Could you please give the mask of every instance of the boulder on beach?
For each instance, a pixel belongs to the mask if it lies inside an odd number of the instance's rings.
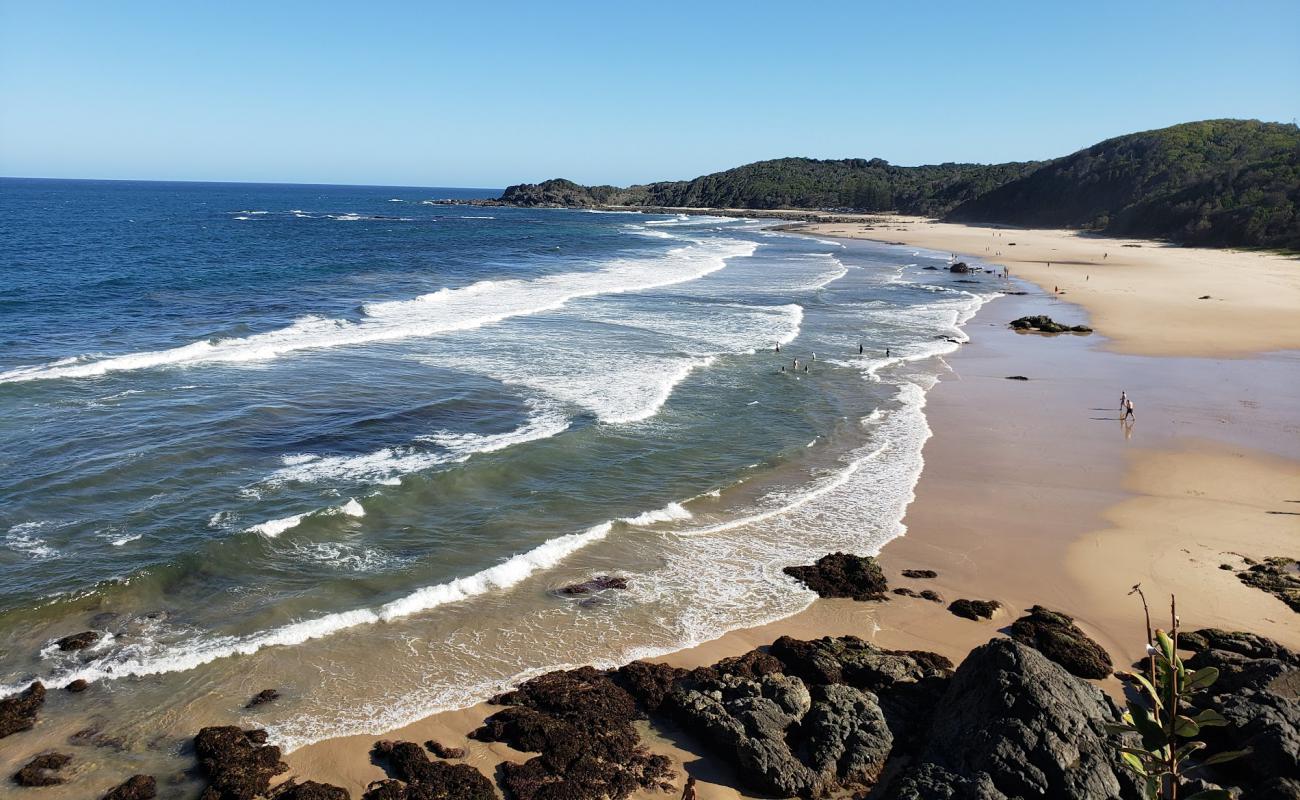
[[[490,702],[508,707],[486,719],[484,725],[469,735],[479,741],[502,742],[518,750],[542,754],[522,763],[505,763],[501,769],[501,783],[511,797],[523,800],[624,798],[638,789],[669,789],[673,773],[668,757],[649,753],[632,723],[643,716],[636,699],[614,681],[611,673],[586,667],[580,669],[551,672],[527,681],[515,690],[493,697]]]
[[[462,800],[496,800],[497,795],[490,780],[472,766],[430,760],[420,746],[411,742],[378,741],[371,750],[372,758],[384,767],[396,780],[381,781],[371,785],[362,800],[423,800],[427,798],[442,798]]]
[[[836,552],[822,557],[813,565],[785,567],[783,571],[800,581],[820,596],[828,598],[849,598],[860,601],[875,601],[887,599],[887,582],[880,568],[873,557]]]
[[[1010,639],[995,639],[973,650],[958,668],[936,707],[919,756],[884,796],[892,799],[969,798],[988,800],[1022,797],[1069,798],[1121,798],[1135,800],[1142,795],[1116,756],[1116,744],[1104,727],[1120,718],[1117,707],[1101,690],[1075,677],[1037,651]]]
[[[46,691],[43,684],[38,681],[28,686],[24,691],[0,700],[0,739],[15,733],[31,729],[35,723],[38,712],[45,700]]]
[[[901,573],[903,577],[915,579],[933,579],[938,577],[937,571],[930,569],[904,569]]]
[[[89,683],[84,679],[77,679],[72,681],[64,687],[66,692],[73,693],[81,693],[85,691],[89,688]]]
[[[1037,650],[1078,677],[1097,679],[1108,677],[1113,672],[1113,666],[1109,653],[1074,624],[1073,617],[1035,605],[1029,610],[1029,614],[1018,619],[1010,626],[1010,637]]]
[[[991,619],[993,615],[1002,605],[996,600],[984,600],[956,599],[949,605],[948,610],[954,615],[968,619],[977,621],[981,618]]]
[[[1012,328],[1016,330],[1041,332],[1042,333],[1061,333],[1066,332],[1091,333],[1093,329],[1085,325],[1076,325],[1072,326],[1057,322],[1045,315],[1034,315],[1021,317],[1009,323]]]
[[[194,748],[201,769],[208,779],[208,785],[201,796],[201,800],[246,800],[266,793],[273,777],[287,771],[288,767],[281,759],[280,747],[266,744],[268,736],[265,730],[244,730],[236,726],[212,726],[201,729],[194,741]]]

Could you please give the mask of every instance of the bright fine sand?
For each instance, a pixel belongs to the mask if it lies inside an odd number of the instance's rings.
[[[891,585],[938,590],[945,603],[897,597],[886,603],[818,601],[802,613],[763,627],[741,630],[662,660],[690,668],[768,644],[778,636],[858,635],[889,648],[934,650],[958,661],[1036,603],[1068,613],[1108,650],[1119,668],[1139,657],[1145,644],[1141,605],[1128,591],[1141,583],[1159,625],[1174,593],[1185,629],[1208,626],[1250,630],[1300,648],[1300,618],[1277,598],[1242,584],[1224,564],[1240,569],[1242,558],[1300,554],[1300,261],[1270,255],[1201,250],[1082,236],[1073,233],[962,226],[891,217],[863,224],[816,224],[804,228],[819,235],[898,242],[1007,266],[1027,294],[994,299],[965,328],[972,341],[947,359],[950,371],[928,395],[927,414],[934,435],[924,447],[925,467],[905,519],[908,534],[887,544],[879,556]],[[369,762],[367,750],[377,738],[433,739],[470,749],[467,761],[489,774],[502,759],[525,761],[528,755],[465,739],[493,707],[483,705],[439,715],[387,734],[329,740],[290,753],[291,774],[346,786],[356,795],[383,773]],[[650,747],[673,757],[679,776],[696,775],[703,800],[744,797],[735,775],[711,760],[688,732],[643,728]],[[1009,319],[1041,313],[1072,324],[1088,321],[1098,330],[1093,336],[1020,334],[1006,327]],[[950,615],[945,604],[955,598],[997,599],[1005,606],[992,621],[972,622]],[[1132,395],[1138,419],[1129,425],[1118,421],[1119,391]],[[934,568],[935,580],[901,579],[905,568]]]

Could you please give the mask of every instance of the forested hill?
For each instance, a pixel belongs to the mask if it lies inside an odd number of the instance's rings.
[[[1030,227],[1069,227],[1093,229],[1110,234],[1162,238],[1203,245],[1251,245],[1300,249],[1300,130],[1295,125],[1234,120],[1211,120],[1118,137],[1054,161],[954,208],[946,216],[955,221],[1000,222]]]
[[[1190,244],[1300,249],[1300,130],[1296,125],[1243,120],[1210,120],[1122,136],[1049,162],[1017,162],[995,165],[951,164],[900,168],[878,159],[823,160],[788,158],[759,162],[686,181],[665,182],[622,188],[610,186],[585,187],[563,179],[509,187],[500,199],[509,204],[584,206],[608,205],[771,209],[776,208],[896,211],[966,222],[996,222],[1031,227],[1071,227],[1118,235],[1163,238]]]
[[[563,179],[508,187],[500,199],[522,205],[615,205],[771,209],[850,209],[862,211],[898,211],[911,214],[939,215],[994,188],[1029,174],[1040,162],[1012,163],[996,165],[958,164],[900,167],[879,159],[820,160],[803,158],[785,158],[754,163],[687,181],[662,182],[623,188],[608,186],[583,187]]]

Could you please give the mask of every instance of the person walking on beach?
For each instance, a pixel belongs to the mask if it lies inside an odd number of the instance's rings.
[[[1125,405],[1125,411],[1124,420],[1135,420],[1134,405],[1131,398],[1126,400]]]
[[[1126,409],[1127,404],[1128,400],[1128,396],[1126,390],[1122,390],[1121,395],[1119,406],[1119,409],[1122,415]]]
[[[688,777],[680,800],[699,800],[695,786],[697,780],[693,777]]]

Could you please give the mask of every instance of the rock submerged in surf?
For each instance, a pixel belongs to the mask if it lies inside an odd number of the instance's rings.
[[[280,698],[280,693],[274,689],[265,689],[254,695],[246,705],[245,708],[250,709],[272,702]]]
[[[0,738],[31,729],[35,723],[38,712],[45,700],[46,691],[43,684],[37,680],[22,692],[0,700]]]
[[[584,582],[565,586],[558,590],[560,594],[571,596],[585,595],[594,592],[612,589],[625,590],[629,588],[629,584],[627,578],[620,576],[613,576],[601,575]]]
[[[783,571],[803,583],[823,598],[849,598],[859,601],[874,601],[887,600],[887,582],[880,568],[873,557],[836,552],[822,557],[814,565],[793,566],[785,567]]]
[[[77,651],[88,648],[98,642],[102,635],[95,631],[84,631],[79,633],[66,636],[57,640],[56,643],[60,651],[69,652]]]
[[[13,781],[22,787],[45,787],[63,784],[66,779],[56,774],[72,760],[72,756],[63,753],[51,752],[38,755],[32,759],[12,776]]]

